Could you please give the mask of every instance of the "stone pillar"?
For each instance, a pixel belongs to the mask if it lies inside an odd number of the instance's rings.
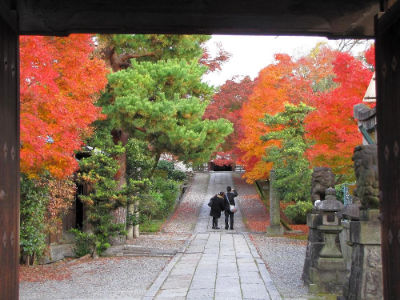
[[[267,235],[271,236],[282,235],[284,231],[282,225],[281,227],[280,218],[280,211],[279,198],[276,191],[273,186],[273,183],[275,179],[275,171],[271,169],[270,174],[270,200],[269,198],[270,204],[270,224],[267,228]]]
[[[317,261],[324,242],[322,232],[318,230],[318,226],[322,224],[322,213],[317,209],[313,209],[312,213],[307,215],[307,224],[309,228],[308,242],[304,266],[303,268],[302,279],[304,283],[308,285],[311,283],[310,276],[311,268],[316,266]],[[335,176],[330,168],[324,167],[315,167],[313,170],[311,186],[311,200],[313,203],[318,200],[325,200],[326,189],[335,185]]]
[[[347,300],[368,300],[383,299],[382,265],[381,254],[381,228],[379,218],[379,209],[361,211],[362,220],[358,221],[352,221],[350,224],[350,241],[353,247],[352,254],[352,260],[351,271],[349,281],[345,288],[344,293]]]
[[[350,221],[350,242],[352,245],[352,258],[351,271],[348,285],[345,286],[344,292],[346,299],[353,300],[364,300],[383,299],[382,259],[381,258],[381,224],[378,218],[379,214],[378,180],[377,157],[377,149],[376,145],[366,145],[355,148],[353,159],[357,181],[357,188],[355,193],[361,203],[360,221]]]

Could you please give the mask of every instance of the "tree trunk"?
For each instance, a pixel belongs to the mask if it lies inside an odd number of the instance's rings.
[[[152,169],[150,175],[150,177],[153,177],[154,172],[157,166],[161,156],[161,153],[157,153],[155,157],[155,161]]]
[[[119,169],[116,174],[114,178],[118,183],[118,188],[121,189],[125,185],[127,181],[126,176],[126,153],[120,154],[116,159],[119,165]],[[118,130],[114,129],[111,133],[113,137],[113,142],[117,145],[120,141],[124,147],[127,144],[129,137],[128,133],[127,133],[122,130]],[[113,211],[114,222],[117,224],[126,224],[127,216],[127,207],[120,207]],[[122,244],[126,241],[124,236],[119,236],[121,237],[116,237],[112,239],[112,244]]]

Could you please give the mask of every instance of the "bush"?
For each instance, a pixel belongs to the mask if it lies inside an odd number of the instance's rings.
[[[91,156],[81,159],[79,163],[80,169],[77,174],[77,182],[85,186],[90,187],[90,191],[85,195],[80,195],[80,200],[85,204],[87,216],[87,221],[91,226],[95,242],[95,252],[100,255],[110,246],[111,237],[127,234],[124,229],[125,224],[114,223],[112,212],[119,207],[127,206],[127,198],[123,190],[118,189],[118,183],[114,178],[119,168],[118,162],[114,157],[124,152],[123,148],[119,146],[108,147],[106,151],[92,152]],[[81,235],[76,233],[77,237],[85,242],[85,238],[91,240],[92,236]]]
[[[161,219],[167,216],[171,212],[175,205],[175,201],[178,195],[179,191],[179,182],[172,180],[159,177],[154,177],[152,187],[150,193],[150,199],[145,201],[141,201],[141,211],[150,219],[155,218]]]
[[[75,242],[74,252],[77,257],[81,257],[86,255],[89,254],[93,255],[95,249],[96,243],[96,238],[94,234],[88,233],[83,232],[77,229],[71,229],[70,232],[74,234]]]
[[[307,220],[307,214],[310,213],[313,207],[313,203],[304,201],[300,201],[293,205],[290,205],[286,208],[284,212],[287,217],[295,224],[305,224]]]
[[[46,239],[45,230],[45,218],[46,208],[49,198],[48,190],[44,187],[39,185],[37,181],[33,180],[22,174],[21,176],[20,217],[20,249],[22,258],[28,263],[33,263],[35,257],[38,258],[42,256],[46,246],[45,237]]]
[[[157,165],[157,170],[159,173],[163,173],[162,171],[166,172],[167,176],[167,178],[176,181],[183,181],[186,179],[186,175],[185,172],[178,170],[175,169],[174,164],[172,161],[162,160],[160,160]]]
[[[349,182],[345,182],[340,184],[335,185],[336,195],[337,200],[342,201],[340,202],[344,203],[344,196],[345,198],[344,192],[344,188],[346,185],[350,194],[351,192],[351,191],[355,184],[353,181],[353,183]],[[349,195],[347,195],[351,198],[353,196]]]

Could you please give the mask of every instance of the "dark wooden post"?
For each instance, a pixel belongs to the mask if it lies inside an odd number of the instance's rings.
[[[18,53],[18,33],[16,29],[16,18],[11,14],[7,14],[7,9],[4,9],[4,4],[0,3],[2,11],[0,15],[0,131],[0,299],[14,300],[18,299],[18,292],[19,284],[18,280],[19,240],[19,149],[20,145],[19,140],[19,76]]]
[[[375,26],[376,36],[376,63],[378,140],[379,176],[382,230],[382,253],[384,300],[395,299],[400,299],[400,183],[400,2],[396,2],[381,18],[377,18]]]

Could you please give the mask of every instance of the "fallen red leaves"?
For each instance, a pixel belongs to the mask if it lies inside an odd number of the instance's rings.
[[[21,283],[21,281],[34,282],[43,282],[51,280],[58,281],[66,280],[71,278],[71,272],[69,269],[71,266],[64,262],[62,263],[58,263],[46,265],[40,265],[30,266],[20,265],[19,274],[19,279]]]
[[[303,225],[290,225],[290,227],[294,230],[298,230],[304,232],[306,234],[308,234],[309,230],[309,227],[305,224],[301,224]]]

